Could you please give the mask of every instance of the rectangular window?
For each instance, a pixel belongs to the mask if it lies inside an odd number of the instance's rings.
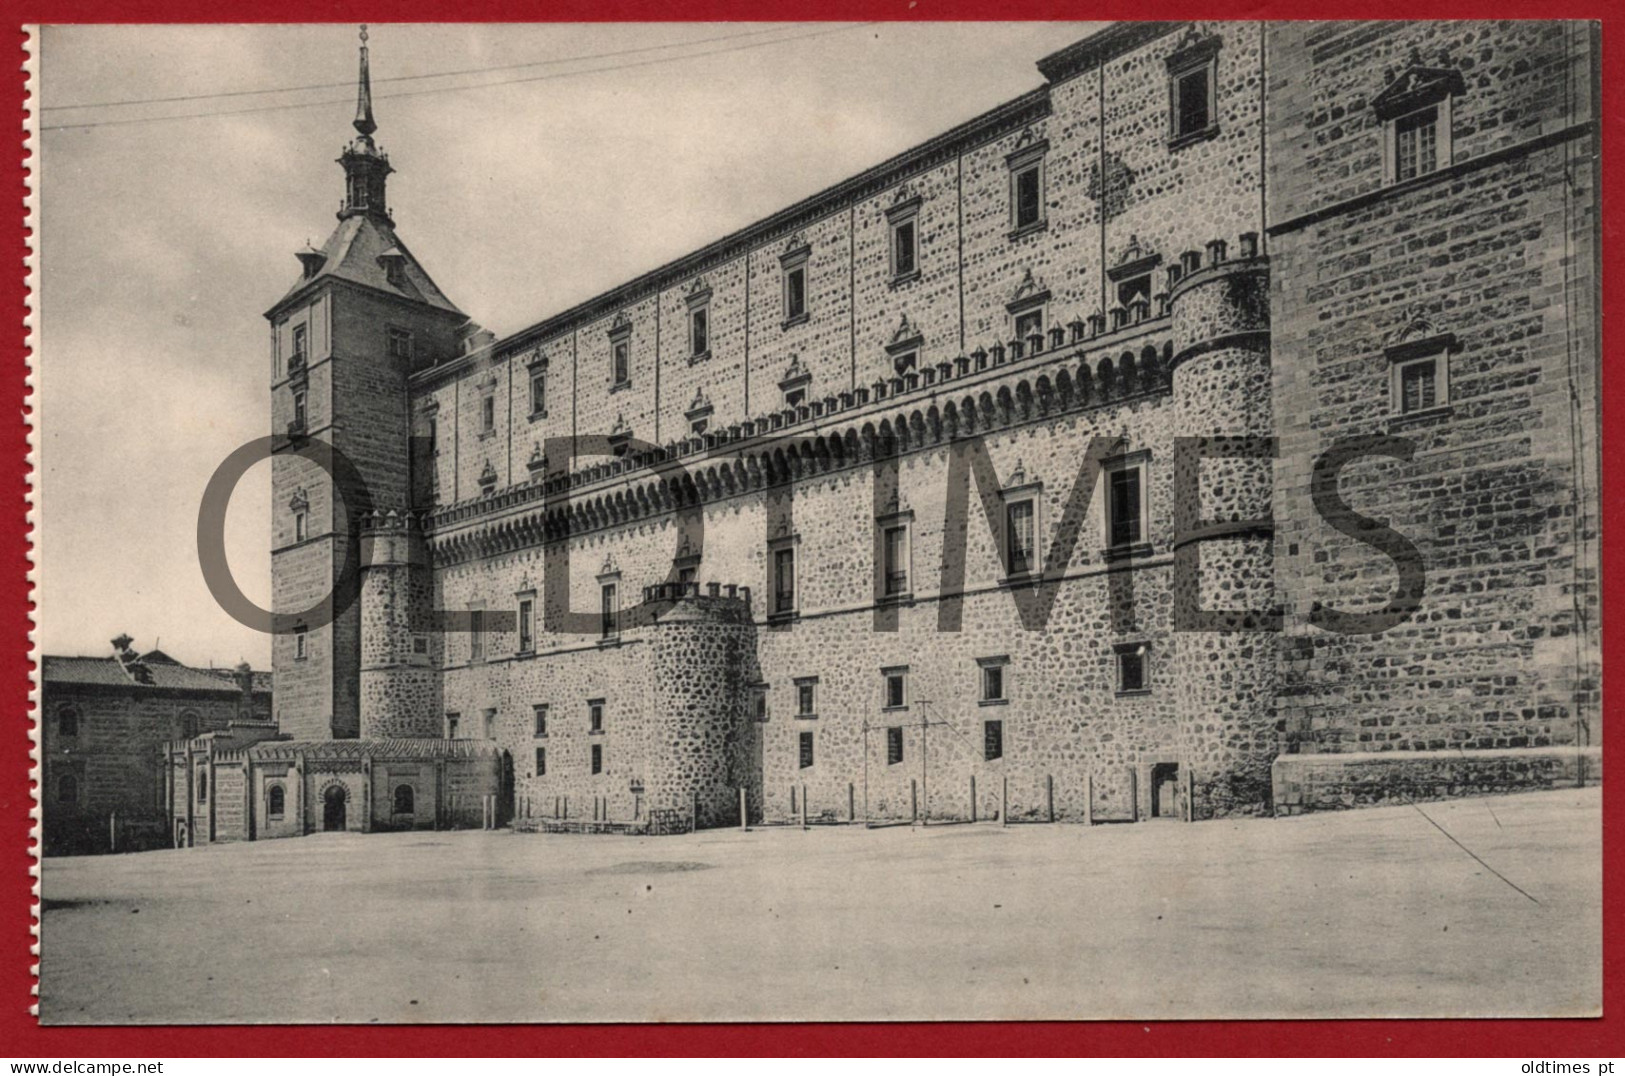
[[[1437,359],[1431,357],[1402,364],[1397,369],[1398,395],[1395,409],[1402,414],[1426,410],[1436,407],[1440,404],[1437,380]]]
[[[1008,504],[1006,510],[1006,557],[1008,575],[1015,576],[1029,573],[1035,569],[1035,540],[1034,501],[1022,500]]]
[[[414,657],[420,657],[427,658],[430,654],[430,637],[426,634],[414,634],[412,637],[412,653]]]
[[[816,715],[815,705],[816,701],[815,696],[816,680],[801,680],[796,682],[797,690],[797,712],[800,717],[811,717]]]
[[[1143,498],[1141,467],[1137,465],[1115,466],[1108,470],[1107,541],[1109,547],[1125,547],[1144,541]]]
[[[701,356],[707,353],[709,349],[708,316],[708,307],[702,306],[690,311],[691,356]]]
[[[1002,720],[990,720],[984,722],[984,759],[990,761],[1002,758],[1003,750]]]
[[[1034,334],[1043,334],[1043,310],[1039,309],[1026,312],[1016,316],[1014,323],[1014,334],[1016,338],[1025,341]]]
[[[619,612],[618,585],[614,583],[606,583],[601,586],[601,629],[602,637],[607,639],[617,637],[619,629]]]
[[[1005,699],[1004,667],[1000,665],[988,665],[982,667],[982,701],[1001,701]]]
[[[1395,178],[1400,181],[1431,173],[1438,168],[1438,111],[1436,107],[1429,107],[1399,118],[1394,122],[1395,152]]]
[[[892,765],[900,764],[904,759],[903,742],[903,728],[896,726],[886,728],[887,764]]]
[[[915,272],[917,267],[916,222],[912,219],[896,222],[892,230],[893,277],[906,276]]]
[[[493,433],[495,429],[495,403],[494,394],[488,393],[481,398],[481,432],[485,434]]]
[[[1014,173],[1012,177],[1013,193],[1013,225],[1019,229],[1037,224],[1041,219],[1041,163],[1034,164]]]
[[[533,599],[526,598],[519,601],[517,622],[518,634],[518,652],[523,653],[532,652],[534,648],[533,625],[533,615],[534,603]]]
[[[308,640],[307,629],[303,626],[299,626],[294,629],[294,654],[295,660],[305,660],[308,655]]]
[[[445,716],[446,739],[457,739],[459,730],[460,714],[456,712],[447,712]]]
[[[773,586],[774,600],[773,611],[778,614],[789,613],[795,611],[795,550],[786,548],[774,552],[774,573]]]
[[[799,768],[804,769],[812,767],[814,763],[814,744],[812,732],[801,732],[799,736]]]
[[[605,704],[603,699],[589,701],[589,733],[602,733],[604,729],[604,716]]]
[[[438,424],[435,418],[428,419],[427,433],[428,447],[431,456],[438,455],[439,451],[438,444]]]
[[[678,571],[678,582],[684,589],[685,594],[689,593],[689,588],[697,582],[697,567],[682,567]]]
[[[1125,694],[1143,692],[1149,689],[1147,673],[1148,645],[1143,643],[1121,644],[1116,647],[1118,691]]]
[[[629,367],[629,341],[625,339],[620,339],[613,342],[612,347],[612,384],[619,385],[629,383],[630,378]]]
[[[1211,66],[1203,66],[1179,75],[1175,81],[1176,105],[1175,137],[1199,133],[1207,129],[1211,123]]]
[[[1118,301],[1121,306],[1128,307],[1138,300],[1149,301],[1151,294],[1151,276],[1147,273],[1122,280],[1118,284]]]
[[[294,519],[294,542],[302,542],[306,540],[308,536],[308,526],[307,513],[303,511],[295,512]]]
[[[548,736],[547,720],[549,707],[544,704],[534,704],[533,709],[533,736],[539,738]]]
[[[887,528],[883,536],[883,548],[884,554],[883,575],[884,595],[895,596],[907,593],[909,589],[909,571],[907,541],[909,532],[906,526],[900,525]]]
[[[290,369],[295,369],[306,364],[308,357],[307,353],[308,337],[307,326],[302,324],[293,326],[292,335],[292,352],[289,362]]]
[[[595,776],[603,773],[603,745],[600,743],[595,743],[591,745],[591,773]]]
[[[483,661],[485,656],[485,617],[483,609],[472,609],[470,613],[469,630],[470,647],[469,652],[471,662]]]
[[[307,393],[302,390],[294,392],[292,396],[293,410],[293,425],[295,429],[301,430],[305,429],[307,422]]]
[[[888,670],[884,672],[885,704],[886,709],[900,709],[906,707],[906,670]]]
[[[543,415],[546,410],[546,378],[544,369],[538,368],[532,371],[530,377],[530,416],[535,417]]]
[[[495,735],[495,730],[497,710],[493,708],[487,708],[482,711],[481,718],[482,735],[484,739],[493,739]]]
[[[755,719],[759,721],[767,721],[769,716],[768,694],[764,686],[755,690],[754,695],[754,711]]]
[[[410,331],[399,329],[388,329],[388,353],[392,358],[411,359],[413,348],[413,335]]]
[[[546,776],[546,747],[537,747],[535,750],[535,777]]]
[[[788,269],[785,274],[784,295],[784,315],[787,321],[799,318],[806,314],[806,270],[804,265]]]

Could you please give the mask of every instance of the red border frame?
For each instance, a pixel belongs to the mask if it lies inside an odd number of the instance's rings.
[[[1619,1056],[1625,1053],[1620,1007],[1621,939],[1608,925],[1625,923],[1619,885],[1625,878],[1618,849],[1608,847],[1604,876],[1604,1018],[1589,1020],[1475,1020],[724,1025],[580,1025],[42,1028],[26,1009],[32,999],[29,856],[10,855],[0,879],[0,1052],[38,1058],[293,1055],[804,1055],[1413,1056]],[[29,686],[26,494],[26,364],[29,354],[21,330],[30,297],[20,270],[29,242],[21,211],[28,178],[20,138],[26,108],[23,23],[266,21],[263,6],[237,0],[26,0],[3,5],[16,47],[11,73],[0,90],[0,112],[15,118],[12,162],[0,168],[13,210],[0,225],[0,244],[13,271],[0,280],[0,309],[11,311],[0,353],[0,500],[12,508],[0,515],[0,681],[20,716]],[[1084,15],[1094,19],[1294,17],[1304,10],[1288,4],[1106,0],[1083,11],[1027,0],[686,0],[678,10],[654,0],[554,0],[545,11],[553,21],[694,20],[947,20],[1037,19]],[[1519,0],[1476,4],[1453,0],[1345,0],[1336,13],[1343,18],[1581,18],[1603,20],[1601,119],[1604,145],[1614,146],[1625,118],[1625,50],[1610,47],[1613,26],[1602,0]],[[278,21],[375,22],[383,9],[396,22],[531,20],[539,9],[513,0],[398,0],[388,5],[326,0],[282,0]],[[31,787],[22,760],[29,749],[27,717],[11,724],[0,772],[0,847],[27,848]],[[1606,536],[1625,528],[1625,467],[1602,470],[1601,525]],[[1624,256],[1617,212],[1603,215],[1603,279],[1618,282]],[[1601,544],[1603,605],[1612,610],[1625,591],[1611,548]],[[1602,384],[1602,437],[1618,425],[1625,398],[1616,377]],[[1623,170],[1616,159],[1604,159],[1601,205],[1616,207]],[[1604,783],[1605,817],[1618,821],[1625,788]],[[1617,290],[1603,295],[1603,315],[1625,313]],[[1620,651],[1618,632],[1603,637],[1604,664]]]

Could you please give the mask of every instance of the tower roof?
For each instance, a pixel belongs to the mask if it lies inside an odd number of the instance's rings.
[[[315,288],[327,278],[338,279],[428,305],[451,314],[463,314],[442,292],[387,223],[373,215],[355,215],[343,218],[321,249],[323,263],[313,274],[300,279],[267,314],[272,315],[296,297]],[[392,275],[385,264],[388,260],[398,260],[399,270]]]

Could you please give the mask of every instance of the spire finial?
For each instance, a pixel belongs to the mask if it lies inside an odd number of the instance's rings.
[[[363,138],[369,138],[377,128],[372,112],[369,63],[367,43],[368,39],[367,24],[360,24],[360,51],[357,113],[353,125]]]

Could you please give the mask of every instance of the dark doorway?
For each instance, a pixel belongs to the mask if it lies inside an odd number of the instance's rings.
[[[1152,818],[1169,818],[1176,819],[1182,817],[1179,800],[1179,775],[1177,763],[1161,763],[1153,765],[1151,779],[1152,788],[1151,813]]]
[[[325,792],[323,799],[323,831],[344,831],[346,826],[347,792],[342,786],[330,786]]]
[[[511,754],[507,751],[503,751],[500,758],[499,792],[497,797],[495,826],[500,827],[505,826],[511,822],[514,816],[515,790],[514,768]]]

